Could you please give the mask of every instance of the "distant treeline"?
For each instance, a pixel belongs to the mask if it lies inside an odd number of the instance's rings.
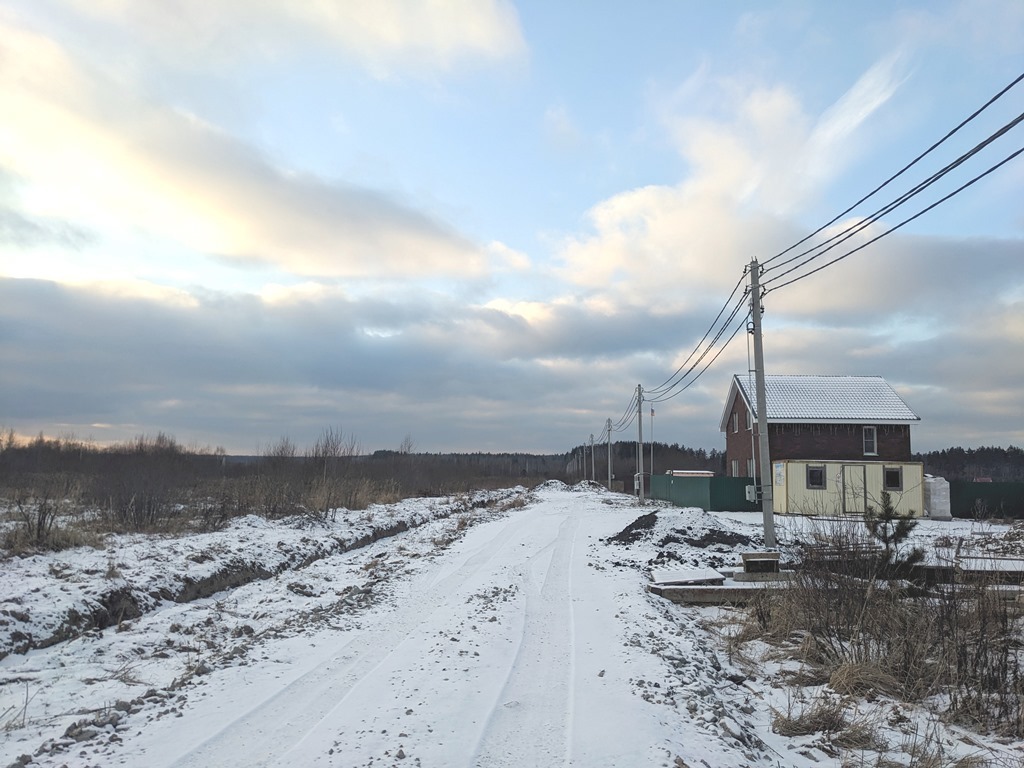
[[[716,449],[690,448],[676,443],[669,444],[655,441],[653,445],[653,473],[662,474],[669,470],[706,470],[723,475],[725,468],[725,453]],[[608,443],[595,444],[592,464],[589,444],[577,446],[570,453],[569,471],[574,479],[591,476],[592,465],[597,482],[606,482],[608,466]],[[617,480],[627,480],[630,485],[637,468],[637,441],[617,441],[612,444],[612,473]],[[643,446],[643,461],[645,474],[652,473],[652,443],[646,442]]]
[[[332,428],[325,429],[314,444],[302,449],[285,436],[253,456],[230,456],[221,448],[185,447],[169,434],[141,435],[122,443],[102,447],[73,437],[48,438],[42,434],[28,441],[18,441],[10,430],[0,436],[0,485],[22,475],[66,473],[86,477],[129,473],[147,475],[158,470],[169,481],[180,485],[208,480],[278,474],[293,474],[316,469],[322,474],[343,473],[396,482],[405,493],[439,495],[478,487],[481,480],[511,480],[566,478],[569,454],[485,453],[416,453],[410,443],[402,450],[381,450],[362,455],[357,439]]]
[[[221,449],[186,448],[169,435],[141,436],[121,444],[103,447],[68,437],[18,441],[10,430],[0,436],[0,515],[9,515],[23,523],[19,528],[0,530],[0,548],[24,550],[53,544],[57,520],[72,518],[91,521],[99,529],[109,531],[153,531],[178,529],[185,521],[191,528],[218,528],[234,516],[255,514],[271,518],[297,514],[323,519],[340,509],[360,510],[374,503],[387,503],[411,496],[451,496],[473,490],[535,484],[548,479],[572,479],[566,475],[567,454],[543,456],[515,453],[430,454],[413,452],[410,440],[399,450],[362,454],[355,438],[328,427],[313,444],[301,450],[287,438],[282,438],[253,457],[230,457]]]
[[[979,479],[986,479],[996,482],[1024,482],[1024,450],[1013,445],[1007,448],[995,447],[982,447],[974,449],[966,449],[957,447],[924,453],[915,454],[914,459],[923,462],[926,473],[952,480],[960,480],[971,481]]]

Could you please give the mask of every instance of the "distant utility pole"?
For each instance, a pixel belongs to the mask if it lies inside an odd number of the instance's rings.
[[[594,449],[594,436],[591,432],[590,437],[591,468],[591,480],[596,482],[595,458]]]
[[[762,498],[762,508],[765,543],[768,548],[776,548],[776,540],[773,515],[773,475],[769,452],[768,426],[767,421],[764,362],[761,323],[762,307],[759,280],[760,266],[755,258],[749,265],[751,299],[752,331],[754,339],[755,380],[760,474],[760,487]]]
[[[642,414],[643,394],[642,385],[638,384],[637,387],[638,412],[638,448],[637,452],[638,460],[638,489],[640,502],[644,503],[644,484],[643,486],[644,472],[643,455]]]
[[[653,483],[654,465],[653,459],[654,457],[654,434],[653,430],[654,422],[654,409],[652,405],[650,412],[650,437],[651,441],[650,458],[650,473],[652,476],[652,481]]]
[[[612,442],[611,438],[612,434],[612,427],[611,420],[609,417],[606,422],[607,442],[607,451],[608,465],[607,469],[608,483],[608,490],[611,491],[612,487]]]

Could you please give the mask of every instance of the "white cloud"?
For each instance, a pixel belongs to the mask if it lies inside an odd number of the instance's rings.
[[[500,241],[493,241],[486,246],[487,253],[492,259],[495,267],[515,272],[524,272],[530,270],[533,265],[529,256],[508,246]]]
[[[798,174],[804,177],[810,194],[833,179],[855,159],[858,145],[854,136],[869,117],[889,101],[906,78],[901,72],[905,62],[898,51],[877,62],[831,107],[819,118],[807,139],[797,167]]]
[[[24,179],[23,197],[34,214],[89,223],[89,228],[110,232],[144,231],[198,252],[244,261],[270,263],[299,274],[359,277],[403,277],[430,274],[480,275],[487,267],[487,253],[437,221],[385,193],[280,170],[246,146],[195,117],[153,103],[124,86],[90,74],[53,41],[0,22],[0,48],[7,64],[0,72],[0,164]]]
[[[808,116],[793,91],[783,86],[743,88],[735,81],[713,81],[703,69],[668,99],[676,113],[663,117],[670,135],[691,172],[676,186],[649,186],[620,193],[594,206],[588,213],[594,232],[567,240],[562,253],[564,279],[595,291],[614,290],[626,303],[637,304],[650,301],[676,308],[693,296],[714,292],[726,295],[752,257],[764,258],[799,237],[797,228],[787,222],[787,216],[835,180],[855,157],[851,147],[867,119],[886,103],[899,85],[900,56],[891,55],[873,65],[835,104],[815,120]],[[730,106],[723,118],[692,117],[685,109],[711,88]]]
[[[366,3],[347,0],[311,0],[299,3],[282,0],[165,0],[158,2],[137,2],[133,0],[68,0],[82,13],[98,16],[126,28],[154,54],[188,68],[197,56],[205,67],[223,62],[297,54],[314,44],[325,44],[352,57],[375,76],[422,75],[426,71],[449,71],[464,61],[499,60],[523,56],[525,45],[514,5],[504,0],[375,0]]]
[[[563,268],[560,272],[562,279],[601,294],[612,294],[618,305],[645,306],[653,304],[663,310],[679,309],[708,301],[709,294],[721,302],[742,274],[743,266],[755,255],[781,242],[785,227],[766,214],[741,209],[737,201],[683,184],[677,187],[651,186],[616,195],[590,210],[589,217],[595,230],[590,235],[569,239],[562,252]]]

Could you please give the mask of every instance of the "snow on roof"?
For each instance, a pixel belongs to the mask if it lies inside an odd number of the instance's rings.
[[[921,420],[882,377],[876,376],[769,375],[765,375],[765,388],[767,417],[770,422],[910,423]],[[735,375],[726,406],[728,412],[733,399],[733,393],[737,390],[756,419],[755,378],[753,374]],[[723,414],[722,429],[726,429],[729,412]]]

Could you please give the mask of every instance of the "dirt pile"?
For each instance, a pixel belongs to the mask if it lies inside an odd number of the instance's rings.
[[[618,533],[605,539],[606,544],[623,544],[627,545],[635,543],[646,536],[646,534],[653,529],[657,521],[657,512],[651,512],[638,518],[631,523]]]

